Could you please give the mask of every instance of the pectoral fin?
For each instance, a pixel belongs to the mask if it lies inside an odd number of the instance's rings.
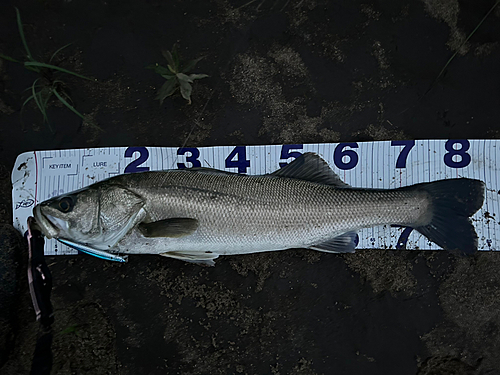
[[[142,234],[146,237],[167,237],[176,238],[186,236],[192,234],[198,227],[198,220],[190,218],[170,218],[167,219],[149,223],[140,223],[138,227]]]
[[[162,253],[159,255],[163,256],[185,261],[187,262],[194,263],[205,266],[214,266],[215,264],[214,259],[218,258],[219,254],[211,252],[183,251],[174,251]]]
[[[324,252],[339,253],[353,253],[359,241],[359,238],[356,232],[347,232],[343,234],[325,242],[311,246],[308,248]]]

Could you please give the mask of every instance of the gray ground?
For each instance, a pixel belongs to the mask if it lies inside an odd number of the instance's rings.
[[[467,42],[466,38],[496,1],[427,0],[402,2],[301,0],[129,2],[69,1],[4,1],[0,6],[0,52],[20,59],[23,55],[12,5],[20,7],[28,42],[38,57],[47,59],[58,48],[73,41],[56,63],[98,79],[99,84],[67,77],[67,88],[76,107],[87,116],[84,122],[53,100],[48,111],[55,132],[49,130],[32,102],[19,113],[27,88],[37,76],[18,65],[0,59],[0,189],[5,198],[0,201],[0,222],[11,223],[10,175],[16,155],[27,150],[126,145],[194,146],[442,138],[498,138],[500,111],[500,5],[496,8]],[[153,256],[131,256],[128,264],[116,264],[85,256],[47,257],[54,280],[52,301],[54,306],[53,374],[475,374],[500,374],[500,259],[497,253],[482,253],[462,259],[444,252],[363,250],[345,256],[298,250],[223,258],[211,269]],[[5,374],[28,374],[38,330],[27,287],[25,267],[26,251],[7,225],[0,228],[0,373]],[[195,71],[212,76],[194,83],[192,106],[177,95],[160,106],[153,98],[163,79],[143,66],[163,61],[160,51],[177,41],[186,59],[206,55]],[[456,56],[434,85],[439,72],[456,51]]]

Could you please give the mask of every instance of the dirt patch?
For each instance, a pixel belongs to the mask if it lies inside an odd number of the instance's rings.
[[[477,257],[458,260],[454,270],[441,286],[439,290],[439,299],[447,320],[439,325],[423,337],[432,358],[429,362],[422,364],[422,369],[430,368],[446,370],[457,368],[463,369],[455,373],[471,373],[478,374],[495,373],[500,367],[500,358],[497,354],[500,350],[500,276],[498,272],[500,265],[500,258],[495,252],[481,254]],[[425,370],[422,374],[437,373]],[[473,372],[462,372],[472,368]]]
[[[285,333],[285,337],[279,336],[275,326],[278,321],[287,321],[289,318],[285,310],[271,309],[267,306],[255,307],[255,292],[259,291],[264,281],[272,272],[264,266],[254,291],[252,289],[235,291],[224,282],[215,281],[207,282],[209,271],[202,270],[193,274],[191,269],[186,273],[175,276],[169,273],[167,269],[155,269],[146,277],[160,285],[162,295],[170,301],[166,327],[163,335],[168,345],[175,347],[178,353],[176,368],[194,373],[212,373],[216,374],[235,373],[252,373],[255,366],[249,359],[258,356],[268,359],[274,351],[273,347],[277,340],[292,342],[301,341],[300,331],[280,330],[280,335]],[[192,306],[197,312],[191,316],[186,316],[181,312],[188,306]],[[240,265],[236,267],[240,273],[248,275],[248,269]],[[192,336],[193,328],[198,332],[197,336]]]
[[[239,103],[253,106],[258,105],[263,113],[262,126],[259,131],[259,136],[270,137],[273,143],[314,142],[334,142],[340,140],[340,133],[327,126],[336,110],[335,105],[322,107],[317,115],[311,117],[308,113],[308,107],[307,94],[302,96],[287,97],[284,93],[290,90],[297,90],[313,95],[314,91],[309,73],[299,54],[289,47],[275,45],[273,49],[265,56],[254,53],[248,53],[238,56],[229,79],[230,88],[233,95]]]
[[[65,305],[55,298],[54,303],[57,319],[53,327],[54,335],[52,349],[54,354],[54,365],[52,371],[57,374],[117,374],[119,365],[117,359],[115,345],[116,335],[113,328],[101,306],[94,302],[82,302],[73,305],[71,310],[61,310],[56,307]]]
[[[375,251],[365,250],[359,250],[354,254],[347,254],[343,256],[347,264],[354,272],[359,273],[362,278],[369,282],[373,289],[374,293],[378,294],[387,291],[394,295],[401,292],[408,296],[414,295],[416,290],[417,280],[412,274],[413,264],[406,259],[406,254],[399,251],[395,251],[379,250]]]

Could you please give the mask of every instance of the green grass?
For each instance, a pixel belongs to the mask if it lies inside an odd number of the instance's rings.
[[[27,61],[20,61],[9,56],[0,53],[0,57],[8,61],[21,64],[28,70],[36,73],[40,76],[35,79],[32,85],[24,91],[30,91],[30,96],[26,99],[22,105],[22,109],[31,101],[33,100],[43,117],[44,122],[52,130],[47,113],[47,110],[50,99],[54,97],[67,108],[81,118],[85,119],[84,115],[79,112],[71,103],[71,98],[66,93],[64,89],[65,83],[57,77],[63,74],[71,75],[86,80],[95,81],[90,78],[52,64],[53,59],[57,56],[57,54],[70,45],[71,43],[60,48],[53,53],[48,63],[37,61],[33,56],[29,48],[26,40],[19,10],[16,7],[17,23],[20,36],[26,55]]]
[[[70,325],[60,332],[59,331],[59,335],[61,335],[74,334],[78,336],[79,335],[79,331],[80,325],[76,324],[72,325]]]
[[[168,51],[161,51],[167,62],[167,67],[162,66],[157,63],[154,65],[146,67],[153,70],[167,80],[166,81],[159,90],[155,99],[160,101],[160,106],[166,98],[174,94],[178,90],[180,90],[181,96],[188,101],[188,104],[191,104],[192,84],[195,80],[210,77],[205,74],[188,74],[203,57],[190,61],[185,64],[181,64],[180,57],[177,50],[177,46],[173,45],[172,52]]]

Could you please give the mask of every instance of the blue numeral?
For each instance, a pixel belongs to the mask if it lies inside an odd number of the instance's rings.
[[[199,149],[195,148],[179,148],[177,151],[177,155],[184,155],[187,153],[191,153],[189,154],[191,155],[186,157],[186,161],[192,164],[192,167],[201,167],[201,164],[199,160],[197,160],[200,155]],[[185,169],[187,168],[185,164],[183,163],[177,163],[178,170],[179,169]]]
[[[246,147],[242,146],[238,146],[234,148],[234,149],[225,160],[225,168],[238,168],[238,173],[246,173],[246,169],[250,167],[250,161],[246,159]]]
[[[353,150],[344,150],[345,147],[358,148],[358,143],[341,143],[335,148],[334,155],[334,163],[339,169],[346,170],[354,168],[358,162],[358,157],[357,153]],[[349,159],[349,160],[346,164],[343,159],[346,155]]]
[[[300,152],[289,152],[292,150],[302,150],[304,145],[300,144],[296,144],[294,145],[283,145],[282,147],[280,159],[285,160],[292,157],[296,159],[302,155]],[[285,162],[280,162],[279,165],[282,169],[284,167],[289,164]]]
[[[145,147],[128,147],[125,152],[125,157],[132,157],[135,152],[139,152],[140,155],[139,158],[133,161],[126,166],[124,173],[134,173],[148,171],[151,169],[148,167],[139,167],[142,163],[146,162],[149,156],[149,150]]]
[[[406,163],[408,155],[410,151],[415,145],[415,141],[413,140],[411,141],[391,141],[391,146],[405,146],[401,151],[396,162],[396,168],[406,168]]]
[[[471,156],[465,151],[468,151],[470,147],[470,144],[468,140],[454,140],[450,139],[445,143],[445,148],[448,152],[444,156],[444,162],[448,167],[455,168],[462,168],[467,166],[471,161]],[[460,156],[460,161],[453,161],[453,156],[458,155]],[[456,144],[460,144],[461,148],[457,150],[452,147]]]

